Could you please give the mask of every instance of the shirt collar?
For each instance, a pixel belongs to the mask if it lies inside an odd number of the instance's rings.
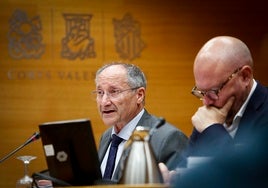
[[[236,117],[240,117],[240,119],[243,115],[249,101],[249,100],[251,97],[257,85],[256,81],[253,79],[253,85],[248,96],[246,100],[243,104],[242,106],[235,116],[234,119],[236,119]]]
[[[128,140],[132,134],[132,133],[136,127],[136,126],[144,113],[145,110],[143,108],[130,122],[125,125],[117,135],[118,136],[124,139],[124,140]],[[114,128],[112,130],[112,134],[116,134]]]
[[[253,85],[247,98],[235,116],[231,125],[229,126],[227,126],[224,122],[224,126],[226,130],[227,130],[232,137],[234,137],[236,133],[236,131],[240,122],[240,120],[242,117],[249,101],[249,100],[251,97],[253,93],[256,88],[257,84],[255,80],[253,78]]]

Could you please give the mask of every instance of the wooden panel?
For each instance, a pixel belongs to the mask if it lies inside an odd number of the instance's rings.
[[[165,118],[189,135],[192,129],[190,118],[201,102],[191,96],[190,91],[194,84],[192,72],[192,65],[196,54],[202,45],[210,38],[219,35],[231,35],[240,38],[247,43],[252,52],[255,62],[255,78],[268,86],[268,79],[266,75],[267,66],[268,34],[268,13],[262,4],[248,4],[243,1],[230,1],[219,2],[211,0],[205,2],[201,1],[188,1],[183,2],[155,0],[151,1],[137,0],[133,1],[127,0],[110,1],[106,0],[84,0],[74,1],[68,0],[62,1],[58,0],[36,1],[4,0],[0,2],[0,42],[0,140],[0,158],[21,144],[34,132],[38,130],[38,125],[43,122],[58,120],[82,118],[90,118],[92,122],[97,145],[101,134],[107,128],[102,122],[97,111],[95,101],[91,99],[90,93],[94,88],[94,72],[104,63],[115,60],[123,60],[115,47],[116,43],[114,21],[117,20],[122,21],[126,15],[130,15],[132,20],[137,23],[140,30],[140,40],[144,43],[144,47],[139,54],[125,61],[137,64],[144,70],[148,79],[148,87],[146,101],[146,107],[151,113]],[[19,54],[13,53],[13,57],[9,52],[10,38],[15,36],[10,31],[15,30],[11,21],[16,11],[20,11],[26,15],[31,24],[38,27],[38,22],[32,20],[38,15],[41,22],[40,34],[44,52],[37,58],[18,58]],[[62,57],[62,41],[66,36],[67,22],[63,14],[88,15],[92,16],[89,22],[89,31],[94,43],[95,57],[68,59]],[[23,168],[22,163],[14,158],[19,155],[29,154],[37,156],[30,166],[30,172],[46,169],[46,165],[40,140],[29,145],[12,157],[0,165],[0,187],[14,187],[16,179],[22,176]],[[30,25],[19,26],[26,35],[30,30]],[[19,19],[23,18],[21,13]]]

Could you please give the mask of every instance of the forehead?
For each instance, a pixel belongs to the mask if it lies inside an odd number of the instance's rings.
[[[205,63],[201,64],[197,64],[197,66],[195,66],[194,71],[195,83],[198,88],[202,90],[208,90],[213,88],[216,89],[226,78],[226,74],[228,74],[228,72],[225,67],[222,67],[221,64],[213,63],[215,64],[206,63],[208,64]]]
[[[96,78],[97,86],[103,85],[116,86],[124,84],[128,83],[127,82],[127,74],[126,69],[122,66],[118,65],[115,65],[108,67],[101,72]]]

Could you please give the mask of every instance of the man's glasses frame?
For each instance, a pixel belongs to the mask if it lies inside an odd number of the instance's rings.
[[[100,90],[96,90],[92,91],[92,93],[96,98],[97,99],[102,99],[105,94],[111,99],[115,99],[119,97],[121,93],[128,91],[132,91],[137,89],[141,87],[133,87],[135,88],[130,88],[122,90],[118,89],[113,89],[109,91]]]
[[[218,100],[219,98],[218,94],[229,81],[243,68],[241,67],[237,69],[226,79],[228,80],[224,81],[218,89],[213,89],[206,91],[202,91],[197,88],[197,86],[194,86],[191,92],[192,94],[201,100],[206,96],[211,99],[214,100]]]

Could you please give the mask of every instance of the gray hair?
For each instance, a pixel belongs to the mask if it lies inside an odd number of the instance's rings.
[[[126,70],[127,74],[128,85],[132,88],[135,88],[142,87],[146,88],[147,84],[147,81],[145,75],[138,66],[134,65],[135,64],[130,64],[117,62],[113,62],[109,64],[107,64],[103,66],[99,69],[98,69],[96,73],[95,82],[97,77],[102,71],[111,66],[115,65],[119,65],[123,66]]]

